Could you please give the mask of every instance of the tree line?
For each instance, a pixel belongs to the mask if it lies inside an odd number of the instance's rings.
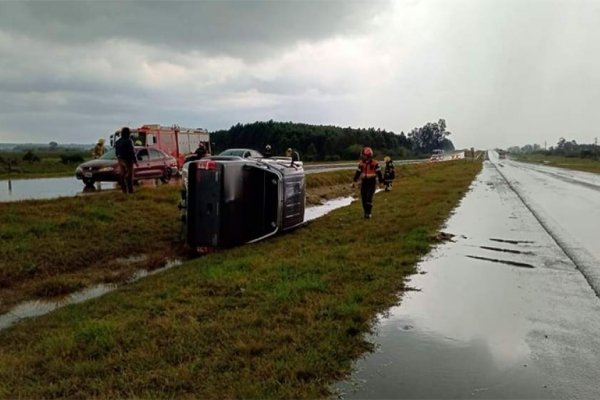
[[[515,146],[507,148],[507,152],[519,154],[530,154],[534,153],[548,155],[555,155],[569,157],[574,157],[596,159],[600,159],[600,149],[596,140],[593,144],[579,144],[574,140],[568,140],[562,137],[561,137],[555,146],[551,146],[548,148],[543,148],[538,144],[528,144],[521,147]]]
[[[271,146],[273,155],[284,155],[287,148],[292,148],[301,154],[302,159],[309,161],[355,160],[359,157],[361,150],[364,146],[372,147],[377,157],[388,155],[396,159],[425,156],[429,156],[434,149],[454,150],[454,146],[448,138],[451,132],[446,131],[446,121],[441,118],[438,122],[428,123],[422,127],[413,129],[407,136],[403,131],[399,134],[381,129],[341,127],[326,125],[314,125],[301,123],[268,121],[234,125],[230,129],[211,132],[211,140],[214,144],[217,152],[230,148],[252,148],[262,152],[267,144]]]

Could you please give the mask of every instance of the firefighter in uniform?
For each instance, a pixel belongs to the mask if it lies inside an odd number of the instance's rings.
[[[268,158],[272,157],[272,148],[270,144],[267,144],[264,149],[264,150],[263,154],[264,158]]]
[[[385,164],[383,176],[384,178],[384,183],[385,191],[390,191],[392,187],[392,183],[395,178],[395,175],[394,166],[393,162],[389,156],[386,156],[384,159]]]
[[[372,216],[373,197],[378,179],[380,183],[384,181],[383,180],[381,172],[381,168],[377,160],[373,159],[373,150],[369,147],[365,147],[362,151],[360,161],[353,180],[357,182],[360,177],[361,183],[361,198],[364,214],[364,218],[370,219]],[[354,188],[355,183],[353,183]]]
[[[200,159],[206,156],[207,154],[206,146],[201,142],[200,142],[197,149],[196,149],[194,153],[195,155],[195,159]]]
[[[99,158],[106,153],[106,149],[104,146],[105,141],[103,138],[99,138],[97,143],[94,147],[92,154],[93,159],[97,159]]]

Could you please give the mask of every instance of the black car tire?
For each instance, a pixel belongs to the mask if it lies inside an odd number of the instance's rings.
[[[162,177],[159,179],[164,183],[168,183],[170,180],[172,176],[172,174],[171,170],[167,168],[164,173]]]
[[[83,181],[86,187],[93,187],[94,183],[94,180],[89,178],[84,178]]]

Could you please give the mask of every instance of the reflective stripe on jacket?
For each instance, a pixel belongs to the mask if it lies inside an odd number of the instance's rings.
[[[354,179],[356,181],[359,177],[362,179],[366,179],[377,178],[382,182],[381,168],[377,160],[371,159],[372,160],[363,161],[361,160],[356,171]]]

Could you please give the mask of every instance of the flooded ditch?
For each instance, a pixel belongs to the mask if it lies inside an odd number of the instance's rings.
[[[36,317],[44,315],[67,305],[80,303],[90,299],[96,298],[115,290],[124,285],[130,284],[151,275],[160,273],[182,264],[182,260],[177,259],[175,260],[167,260],[163,267],[149,271],[144,269],[137,270],[132,274],[131,278],[122,283],[114,284],[99,284],[70,294],[59,299],[49,300],[37,300],[24,302],[14,307],[5,314],[0,315],[0,330],[5,329],[23,319]],[[310,207],[306,208],[305,217],[305,222],[319,218],[336,209],[351,204],[354,199],[351,196],[327,201],[320,205]],[[126,264],[133,264],[142,262],[148,258],[144,254],[116,259],[115,262]]]
[[[5,202],[34,199],[50,199],[60,197],[74,196],[83,193],[84,185],[74,177],[63,177],[59,178],[23,179],[0,181],[0,202]],[[105,183],[102,187],[109,188],[109,184]]]
[[[73,177],[62,177],[58,178],[24,179],[0,181],[0,202],[8,202],[24,200],[45,199],[51,199],[63,197],[83,196],[101,192],[112,191],[120,189],[117,183],[113,182],[98,182],[92,187],[85,187],[81,181]],[[155,187],[162,184],[159,180],[143,180],[138,183],[144,187]],[[167,184],[172,185],[180,185],[179,179],[174,178]]]
[[[5,329],[23,319],[41,316],[68,305],[80,303],[98,297],[115,290],[124,285],[130,284],[151,275],[166,271],[181,264],[182,260],[168,260],[163,267],[150,271],[142,269],[134,272],[129,280],[119,284],[98,284],[93,286],[70,294],[59,299],[51,300],[35,300],[22,303],[13,308],[6,313],[0,316],[0,330]],[[130,262],[138,262],[143,259],[143,256],[137,256]]]

